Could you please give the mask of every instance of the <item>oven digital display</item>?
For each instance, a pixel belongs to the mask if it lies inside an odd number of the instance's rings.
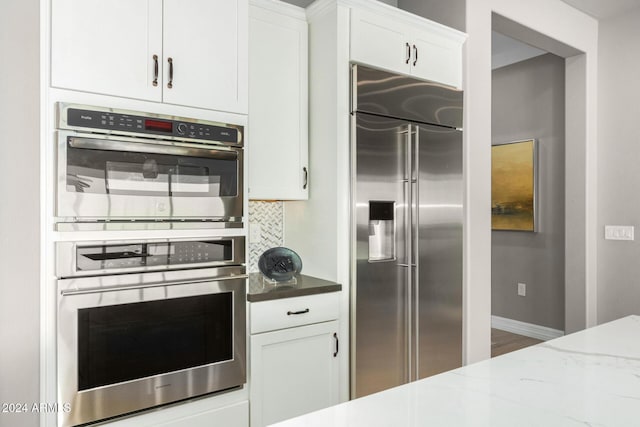
[[[144,122],[145,128],[146,130],[162,132],[171,133],[173,132],[173,123],[168,121],[155,120],[151,119],[145,119]]]
[[[149,256],[154,256],[175,255],[176,251],[175,245],[171,244],[162,243],[160,244],[147,244],[147,252]]]

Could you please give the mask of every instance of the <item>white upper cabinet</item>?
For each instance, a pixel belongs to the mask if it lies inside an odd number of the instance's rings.
[[[307,25],[303,9],[272,0],[252,0],[250,5],[249,40],[249,122],[248,126],[249,178],[249,199],[301,200],[308,198],[308,66]]]
[[[159,66],[162,54],[162,0],[55,0],[52,5],[52,54],[51,85],[57,87],[161,102],[162,92],[160,87],[162,70]],[[155,54],[158,62],[158,78],[154,87]]]
[[[164,87],[163,98],[164,102],[232,112],[247,112],[247,21],[248,13],[246,1],[214,0],[164,0],[163,19]],[[169,71],[171,67],[170,59],[173,67],[173,82]]]
[[[247,0],[55,0],[52,4],[51,86],[75,90],[245,114],[247,110],[247,42],[248,8]]]
[[[462,45],[465,39],[464,34],[431,21],[413,16],[409,17],[407,13],[389,8],[384,14],[377,11],[366,10],[355,7],[351,9],[351,60],[357,62],[445,84],[456,87],[462,87]]]

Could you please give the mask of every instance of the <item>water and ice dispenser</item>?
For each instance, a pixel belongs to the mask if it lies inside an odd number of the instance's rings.
[[[394,218],[395,205],[395,201],[369,201],[369,230],[368,259],[370,262],[395,260],[396,256],[395,251],[395,216]]]

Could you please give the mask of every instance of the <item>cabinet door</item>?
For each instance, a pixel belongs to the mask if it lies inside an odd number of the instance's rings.
[[[351,16],[351,60],[357,62],[370,65],[390,71],[394,71],[406,74],[410,73],[410,63],[412,59],[412,54],[409,35],[405,32],[406,24],[388,17],[357,9],[352,9]]]
[[[254,199],[272,199],[287,200],[308,199],[308,67],[307,26],[303,10],[299,9],[301,18],[260,7],[263,2],[252,2],[250,9],[249,38],[249,163],[249,198]]]
[[[154,54],[160,62],[162,58],[162,0],[57,0],[52,2],[51,69],[51,84],[55,87],[155,101],[161,101],[161,91],[160,82],[154,87],[155,67]],[[163,76],[158,75],[158,83]]]
[[[163,102],[210,109],[240,113],[247,113],[247,37],[248,7],[247,0],[164,0],[163,17],[163,45],[164,57],[162,66],[164,70]]]
[[[337,335],[338,321],[327,322],[255,335],[251,335],[250,362],[250,418],[252,427],[260,427],[327,407],[338,403],[338,378]]]
[[[448,37],[437,30],[431,31],[426,31],[414,27],[412,31],[412,74],[416,77],[437,82],[442,83],[456,87],[461,87],[462,81],[462,42]]]

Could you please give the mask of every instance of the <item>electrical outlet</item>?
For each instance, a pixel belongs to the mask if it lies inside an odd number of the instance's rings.
[[[519,296],[526,296],[526,284],[524,283],[518,283],[517,286],[517,292]]]
[[[261,225],[258,223],[250,223],[249,226],[249,242],[252,243],[260,243],[261,241]]]

